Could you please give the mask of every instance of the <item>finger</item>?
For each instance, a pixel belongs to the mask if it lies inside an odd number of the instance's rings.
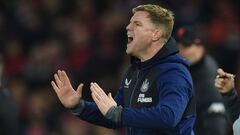
[[[96,104],[98,107],[98,109],[100,105],[101,107],[100,102],[96,95],[94,95],[96,94],[92,92],[91,95],[93,100]]]
[[[215,87],[219,87],[217,88],[222,87],[222,83],[218,82],[215,82]]]
[[[107,96],[103,89],[95,82],[94,84],[93,82],[94,86],[98,89],[100,95],[104,98],[108,97]]]
[[[230,79],[236,77],[232,74],[224,72],[226,73],[223,75],[218,75],[219,77],[218,78]]]
[[[224,88],[222,86],[217,84],[217,85],[214,86],[219,90],[222,90]]]
[[[218,78],[220,79],[216,79],[214,84],[216,88],[220,89],[224,89],[223,88],[225,85],[226,84],[223,78]]]
[[[94,102],[98,104],[100,101],[96,94],[93,92],[92,91],[91,95],[94,101]]]
[[[91,83],[91,88],[92,86],[93,92],[94,92],[100,97],[104,97],[101,95],[104,95],[100,92],[102,91],[97,87],[95,83]]]
[[[63,79],[64,83],[64,84],[71,85],[69,78],[64,70],[62,71],[61,72],[61,78]]]
[[[115,100],[113,98],[111,93],[108,94],[109,99],[113,100],[114,102]]]
[[[218,78],[220,79],[216,79],[214,85],[215,85],[219,86],[224,87],[225,83],[222,78]]]
[[[60,81],[63,81],[61,73],[61,70],[57,70],[57,74],[59,77]]]
[[[105,105],[100,102],[102,101],[99,101],[95,94],[95,93],[90,94],[92,95],[92,97],[98,108],[104,116],[105,112],[102,112],[105,110],[106,106]]]
[[[216,78],[214,82],[219,84],[223,82],[225,80],[222,78]]]
[[[107,95],[104,93],[102,93],[100,89],[98,88],[100,87],[95,87],[97,86],[93,83],[91,83],[91,88],[89,88],[93,90],[92,91],[95,95],[96,97],[99,101],[99,103],[100,101],[102,106],[107,106],[108,102],[109,104],[109,99]]]
[[[98,100],[102,102],[103,102],[102,98],[95,90],[93,93]]]
[[[224,78],[218,78],[214,81],[219,82],[223,82],[224,80]]]
[[[93,84],[100,90],[105,93],[99,85],[95,82]]]
[[[54,74],[54,79],[55,77],[56,84],[58,87],[62,86],[62,82],[60,80],[58,75],[56,74]]]
[[[92,82],[90,88],[92,92],[99,101],[101,101],[102,98],[101,97],[96,87],[95,88],[93,84],[92,86]]]
[[[101,101],[101,100],[96,93],[92,92],[91,94],[94,101],[97,105],[100,110],[106,105]]]
[[[223,76],[225,76],[226,73],[220,68],[218,69],[217,70],[218,75]]]
[[[101,103],[105,106],[107,106],[109,104],[110,100],[109,98],[103,90],[95,83],[91,83],[92,86],[95,91],[94,91],[97,95],[98,96],[99,96]]]
[[[216,81],[214,85],[217,86],[221,85],[222,83],[218,81]]]
[[[231,79],[234,79],[235,77],[235,75],[228,73],[226,73],[226,76]]]
[[[82,83],[78,86],[77,91],[77,93],[80,95],[82,95],[82,92],[84,84]]]
[[[223,78],[228,79],[236,77],[235,76],[235,75],[225,72],[220,68],[217,70],[218,76],[217,77],[219,78]]]
[[[60,92],[59,91],[59,88],[57,86],[54,81],[51,81],[51,84],[56,93]]]
[[[110,100],[111,100],[113,104],[110,105],[117,106],[117,104],[112,96],[111,92],[110,94],[109,92],[108,96]]]

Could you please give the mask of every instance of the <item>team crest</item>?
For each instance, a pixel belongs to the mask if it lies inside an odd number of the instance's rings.
[[[148,79],[145,79],[145,80],[142,85],[140,89],[141,92],[146,92],[147,91],[149,87],[149,83]]]

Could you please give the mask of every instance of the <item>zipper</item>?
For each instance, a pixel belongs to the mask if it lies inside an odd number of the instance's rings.
[[[132,105],[132,99],[135,92],[136,87],[138,83],[139,79],[138,77],[139,77],[140,70],[137,70],[137,76],[135,85],[130,97],[130,100],[129,107],[133,106]],[[129,135],[133,134],[132,133],[132,129],[130,126],[129,131]]]

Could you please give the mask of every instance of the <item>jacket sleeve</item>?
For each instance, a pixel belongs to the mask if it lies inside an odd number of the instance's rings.
[[[209,75],[206,75],[204,72],[205,78],[201,76],[201,79],[196,79],[195,82],[195,89],[197,98],[197,117],[194,128],[195,129],[195,133],[201,135],[226,135],[228,126],[227,125],[228,123],[225,110],[226,110],[220,94],[218,93],[213,84],[214,78]]]
[[[74,115],[78,116],[79,118],[88,122],[96,125],[103,126],[105,127],[114,129],[119,127],[122,126],[118,124],[111,121],[107,119],[103,116],[94,102],[83,101],[83,105],[80,107],[76,108],[72,111]],[[122,105],[122,89],[120,89],[114,98],[117,103],[118,107],[120,105]],[[82,107],[81,111],[77,112],[82,106],[83,108]]]
[[[240,99],[237,94],[236,90],[233,90],[225,94],[222,94],[223,98],[226,108],[228,114],[232,123],[237,119],[238,119],[238,118],[240,114]]]
[[[172,128],[176,126],[180,121],[187,105],[189,101],[193,94],[193,91],[191,83],[180,76],[173,74],[171,74],[164,78],[158,80],[159,99],[160,99],[157,105],[153,107],[147,108],[124,108],[123,111],[122,116],[122,120],[123,126],[126,126],[142,128],[156,128],[160,129],[165,128]]]

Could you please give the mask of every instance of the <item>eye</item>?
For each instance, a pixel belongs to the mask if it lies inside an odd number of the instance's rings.
[[[133,23],[137,26],[141,26],[143,25],[139,22],[138,22]]]

